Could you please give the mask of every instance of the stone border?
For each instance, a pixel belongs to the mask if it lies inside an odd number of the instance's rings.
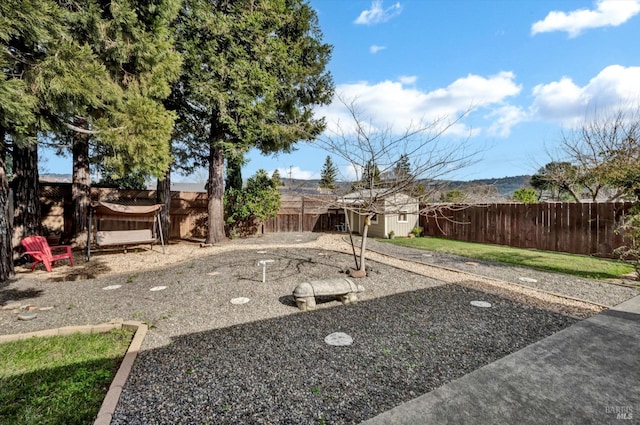
[[[135,331],[134,336],[104,399],[95,421],[93,425],[109,425],[120,397],[123,387],[127,380],[137,356],[148,330],[148,326],[142,322],[136,321],[125,321],[121,319],[114,319],[107,323],[95,325],[73,326],[9,335],[0,335],[0,343],[23,340],[34,337],[42,337],[63,336],[78,333],[86,334],[97,333],[105,333],[115,329],[123,329]]]

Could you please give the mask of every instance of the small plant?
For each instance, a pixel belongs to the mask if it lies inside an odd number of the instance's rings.
[[[394,239],[395,237],[395,233],[392,229],[388,234],[388,238],[390,239]]]
[[[138,276],[138,274],[132,274],[134,275],[129,275],[127,278],[126,284],[127,283],[132,283]]]
[[[311,388],[311,392],[315,394],[319,394],[320,392],[320,388],[318,386],[314,386]]]
[[[415,237],[419,237],[421,236],[423,232],[423,228],[418,226],[415,226],[411,231],[411,232]]]

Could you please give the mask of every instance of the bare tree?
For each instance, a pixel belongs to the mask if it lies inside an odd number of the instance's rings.
[[[634,196],[633,192],[640,184],[640,106],[633,109],[618,109],[612,113],[596,114],[591,118],[586,118],[581,124],[562,134],[561,149],[565,157],[575,168],[573,179],[583,187],[594,201],[605,191],[610,191],[607,195],[607,200],[613,200],[625,197]]]
[[[400,133],[396,133],[391,126],[379,129],[370,118],[365,117],[355,101],[348,102],[338,97],[349,113],[350,121],[346,126],[339,122],[334,129],[328,129],[315,143],[345,161],[355,176],[355,183],[348,189],[336,191],[333,205],[364,218],[358,275],[366,275],[365,257],[368,231],[372,220],[379,215],[397,215],[407,211],[412,198],[419,197],[425,200],[431,194],[442,189],[442,178],[473,163],[478,151],[468,148],[469,135],[457,142],[448,137],[446,141],[442,140],[445,133],[453,130],[470,109],[454,118],[441,117],[429,122],[421,121],[410,125]],[[431,204],[418,212],[425,215],[437,207]],[[402,163],[402,172],[398,172],[398,163]]]

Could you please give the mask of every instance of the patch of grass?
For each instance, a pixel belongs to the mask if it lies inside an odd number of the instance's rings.
[[[429,237],[413,238],[379,239],[380,241],[408,247],[462,256],[473,259],[498,262],[547,271],[563,273],[585,278],[602,279],[613,279],[625,274],[633,272],[633,267],[621,261],[604,259],[586,256],[544,251],[458,241]]]
[[[124,330],[116,330],[103,334],[79,334],[42,338],[36,337],[25,340],[0,344],[0,425],[50,424],[82,424],[93,423],[112,380],[130,343],[133,332]]]

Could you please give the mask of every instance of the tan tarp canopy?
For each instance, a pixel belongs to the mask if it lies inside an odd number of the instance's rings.
[[[151,215],[162,209],[163,205],[162,204],[158,204],[146,206],[136,205],[124,205],[98,201],[91,204],[94,214],[99,216],[112,215]]]

